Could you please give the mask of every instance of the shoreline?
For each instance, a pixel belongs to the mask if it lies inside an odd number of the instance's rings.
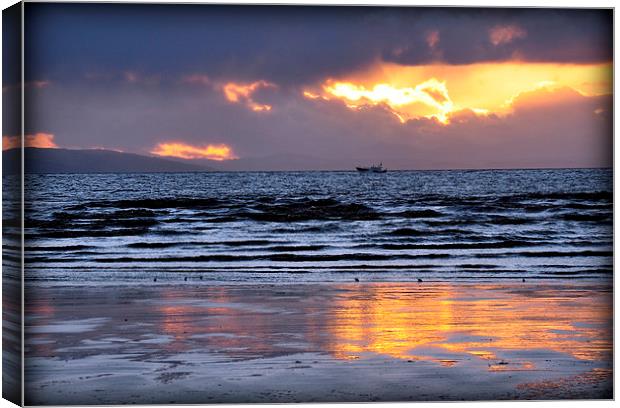
[[[613,286],[607,283],[576,282],[462,283],[361,282],[357,283],[222,285],[170,284],[92,287],[70,286],[27,287],[26,356],[27,404],[86,404],[152,403],[420,401],[520,399],[612,399],[612,314]]]
[[[348,274],[347,279],[333,280],[312,280],[294,281],[300,274],[309,275],[305,273],[270,272],[264,273],[252,273],[252,278],[260,278],[260,283],[250,283],[247,272],[227,272],[229,277],[235,273],[239,280],[227,280],[219,276],[211,277],[212,270],[167,270],[162,272],[148,272],[152,276],[145,277],[145,272],[134,272],[135,276],[126,273],[112,281],[110,276],[106,279],[100,276],[70,281],[67,280],[76,276],[59,275],[52,280],[37,278],[31,278],[26,282],[25,291],[34,291],[42,289],[82,288],[86,290],[97,288],[113,289],[160,287],[195,289],[201,287],[243,287],[262,288],[295,286],[300,287],[354,285],[395,285],[399,284],[419,286],[440,285],[456,285],[466,287],[485,285],[497,286],[502,285],[537,285],[581,288],[587,286],[613,287],[613,276],[571,278],[569,281],[565,276],[551,277],[506,276],[500,277],[456,277],[452,279],[429,277],[422,272],[405,278],[381,276],[375,272],[338,272]],[[88,273],[85,268],[81,273]],[[417,281],[422,278],[422,282]]]

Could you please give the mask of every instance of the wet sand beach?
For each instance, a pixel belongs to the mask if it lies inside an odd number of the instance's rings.
[[[356,283],[233,285],[211,285],[193,277],[179,283],[163,281],[121,286],[34,286],[27,288],[26,323],[26,404],[69,404],[369,401],[612,398],[612,283],[554,281],[477,283]]]

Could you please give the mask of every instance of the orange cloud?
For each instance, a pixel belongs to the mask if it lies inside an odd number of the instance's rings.
[[[166,142],[164,143],[160,143],[149,153],[159,156],[183,158],[184,159],[206,159],[219,161],[237,159],[230,147],[224,144],[211,144],[200,146],[195,146],[182,142]]]
[[[572,88],[568,87],[560,87],[543,84],[541,86],[520,93],[511,100],[511,110],[540,110],[548,106],[560,106],[568,104],[577,104],[584,99],[584,95]]]
[[[235,103],[243,103],[255,112],[264,112],[272,110],[272,106],[265,104],[261,104],[255,101],[252,96],[256,91],[262,88],[272,88],[277,86],[275,84],[262,80],[247,84],[242,84],[231,82],[228,83],[223,86],[223,92],[228,101]]]
[[[309,91],[304,91],[303,94],[306,98],[313,99],[315,99],[324,98],[320,95],[316,94]]]
[[[24,140],[24,147],[51,148],[56,148],[58,147],[54,141],[54,135],[46,133],[37,133],[33,135],[25,135]],[[21,136],[11,136],[5,135],[2,139],[2,146],[4,150],[21,147],[22,143]]]
[[[586,64],[520,63],[515,62],[456,65],[439,64],[408,66],[381,62],[366,70],[355,72],[341,78],[330,79],[312,88],[302,90],[303,97],[317,101],[334,99],[343,101],[350,109],[359,110],[366,106],[384,105],[402,123],[412,119],[432,118],[443,124],[449,124],[452,116],[461,111],[466,110],[478,116],[497,115],[507,115],[513,112],[512,103],[522,93],[544,88],[553,90],[568,87],[585,96],[612,94],[612,63]]]
[[[384,103],[388,105],[403,122],[405,118],[412,118],[420,116],[435,118],[446,124],[448,120],[447,115],[453,108],[453,104],[449,96],[445,83],[432,78],[414,87],[397,87],[384,83],[374,85],[371,89],[348,82],[337,82],[323,86],[326,93],[348,100],[348,106],[353,108],[363,105]]]
[[[495,26],[489,30],[489,40],[492,44],[496,46],[509,43],[517,39],[524,38],[527,36],[527,32],[519,26],[515,25],[507,25],[505,26]]]

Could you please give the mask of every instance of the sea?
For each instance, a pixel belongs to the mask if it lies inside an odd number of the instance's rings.
[[[219,284],[394,281],[453,282],[559,280],[611,280],[613,276],[613,173],[611,169],[555,169],[549,170],[419,171],[393,171],[383,174],[365,174],[354,172],[224,172],[113,174],[64,174],[26,175],[25,183],[25,281],[42,285],[76,285],[196,283]]]

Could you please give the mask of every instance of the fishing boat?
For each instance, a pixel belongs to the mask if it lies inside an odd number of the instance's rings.
[[[387,172],[387,169],[383,167],[382,163],[378,164],[380,165],[373,165],[369,167],[356,167],[357,172],[372,173],[383,173]]]

